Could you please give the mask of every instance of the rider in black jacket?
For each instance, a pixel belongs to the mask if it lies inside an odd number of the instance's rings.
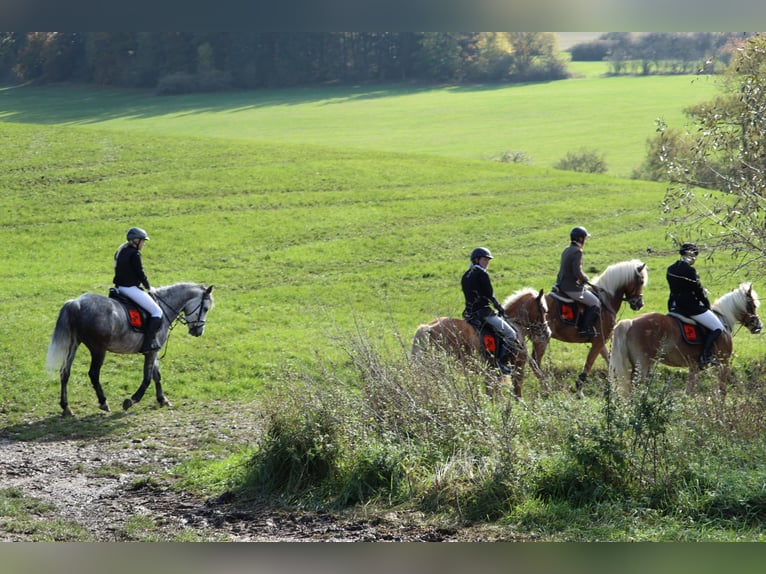
[[[477,325],[488,324],[500,338],[500,348],[497,354],[497,362],[503,374],[510,374],[511,368],[506,365],[506,356],[510,353],[515,353],[520,345],[517,334],[513,327],[505,320],[503,307],[495,298],[487,266],[493,257],[488,249],[480,247],[473,250],[470,256],[471,264],[462,277],[461,284],[465,299],[464,319],[470,323]],[[498,311],[493,311],[492,306]]]
[[[709,330],[704,342],[700,360],[700,368],[704,368],[715,362],[712,353],[712,348],[716,340],[725,327],[719,318],[711,309],[710,303],[696,270],[693,266],[699,253],[698,247],[692,243],[684,243],[679,250],[681,258],[667,268],[666,276],[670,291],[668,302],[668,311],[690,317]]]
[[[159,349],[160,345],[156,338],[157,331],[162,327],[163,315],[162,309],[150,294],[141,289],[142,284],[151,293],[149,281],[144,270],[140,251],[149,238],[146,232],[141,228],[133,227],[127,231],[127,241],[120,246],[114,256],[114,262],[115,272],[113,282],[117,290],[120,294],[129,298],[147,311],[150,315],[141,352],[148,353]]]
[[[586,239],[591,236],[584,227],[576,226],[570,232],[570,245],[563,250],[560,261],[560,266],[555,285],[556,288],[577,302],[584,304],[586,308],[579,335],[586,338],[591,339],[596,336],[594,325],[600,314],[601,304],[599,297],[586,288],[591,284],[588,277],[582,270],[583,249]]]

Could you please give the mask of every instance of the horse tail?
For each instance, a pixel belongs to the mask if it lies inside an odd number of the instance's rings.
[[[612,383],[620,386],[624,390],[629,389],[629,386],[632,374],[632,367],[630,363],[627,335],[632,325],[632,319],[625,319],[618,322],[613,331],[612,342],[609,365],[609,378]]]
[[[414,358],[420,355],[427,350],[431,342],[431,330],[430,326],[426,324],[422,324],[417,329],[414,336],[411,351],[411,357]]]
[[[60,370],[63,366],[65,361],[71,353],[73,348],[75,348],[77,343],[71,320],[71,307],[76,304],[74,301],[69,301],[61,307],[47,352],[46,359],[46,370],[52,374]]]

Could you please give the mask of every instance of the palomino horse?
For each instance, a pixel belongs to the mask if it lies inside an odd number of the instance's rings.
[[[645,380],[654,364],[661,363],[669,366],[688,368],[689,372],[686,393],[693,394],[696,383],[702,344],[689,344],[682,335],[682,329],[677,318],[659,313],[650,313],[621,321],[615,326],[609,368],[610,380],[619,387],[624,397],[629,395],[632,381]],[[720,298],[713,304],[712,309],[721,319],[726,329],[718,338],[714,346],[714,356],[719,364],[718,376],[720,393],[725,396],[729,362],[732,351],[732,329],[738,322],[755,334],[762,330],[762,324],[757,314],[759,300],[750,283],[742,283],[738,288]]]
[[[119,301],[93,293],[86,293],[76,299],[67,301],[61,308],[47,353],[46,364],[49,371],[59,371],[61,386],[60,404],[64,416],[72,416],[67,397],[67,384],[77,349],[82,342],[89,350],[91,355],[89,377],[98,399],[100,409],[109,412],[109,407],[100,382],[100,371],[107,352],[126,354],[139,353],[145,333],[135,331],[128,322],[125,309]],[[197,337],[203,335],[207,313],[213,305],[212,287],[190,283],[179,283],[155,289],[156,299],[163,310],[164,322],[157,334],[157,341],[164,345],[172,325],[177,321],[187,324],[190,335]],[[142,382],[137,391],[123,402],[123,408],[127,409],[142,398],[151,380],[155,382],[157,400],[160,406],[171,406],[162,391],[158,352],[145,353]]]
[[[606,347],[623,300],[628,302],[633,311],[643,308],[643,289],[648,281],[648,272],[645,264],[638,260],[630,260],[611,265],[600,275],[591,281],[596,287],[596,292],[602,304],[600,319],[596,325],[597,335],[590,340],[578,334],[578,326],[563,319],[559,310],[559,302],[555,296],[549,293],[546,297],[549,312],[548,316],[552,332],[552,337],[561,341],[571,343],[592,343],[582,370],[578,377],[576,385],[577,398],[583,398],[583,385],[599,353],[608,364],[609,356]],[[548,344],[547,340],[540,340],[533,343],[533,358],[536,364],[540,365]]]
[[[463,319],[441,317],[418,327],[413,340],[412,353],[413,358],[430,347],[435,346],[442,349],[449,354],[462,360],[483,356],[481,339],[475,328]],[[546,340],[551,336],[547,321],[547,305],[544,295],[544,290],[537,291],[529,287],[518,291],[507,298],[502,304],[506,316],[521,338],[530,338],[534,343]],[[533,369],[538,368],[528,356],[526,347],[521,340],[521,344],[513,359],[513,371],[512,382],[516,398],[521,399],[525,364],[528,358]],[[491,384],[490,394],[494,395],[498,385]]]

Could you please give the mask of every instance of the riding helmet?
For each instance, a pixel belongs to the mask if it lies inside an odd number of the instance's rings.
[[[486,257],[489,259],[493,259],[493,257],[488,249],[481,247],[479,247],[474,249],[471,253],[470,258],[471,261],[475,261],[477,259],[481,257]]]
[[[696,258],[699,254],[699,249],[697,245],[693,243],[685,243],[681,245],[681,246],[679,251],[680,255],[690,255]]]
[[[127,235],[127,240],[130,241],[137,238],[140,239],[149,240],[147,233],[142,229],[137,227],[133,227],[128,230]]]
[[[584,227],[576,226],[570,232],[570,241],[576,241],[582,238],[590,237],[590,235]]]

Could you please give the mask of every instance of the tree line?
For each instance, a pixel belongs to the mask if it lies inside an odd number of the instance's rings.
[[[556,34],[543,32],[496,32],[468,33],[446,32],[344,32],[312,33],[269,32],[4,32],[0,34],[0,81],[44,84],[70,82],[125,88],[155,88],[162,94],[233,89],[279,88],[332,83],[413,81],[418,82],[517,82],[567,78],[566,61],[559,55]]]
[[[573,61],[608,61],[611,74],[633,74],[646,75],[660,73],[683,74],[699,72],[712,73],[727,66],[735,52],[751,34],[746,32],[707,32],[677,33],[657,32],[638,34],[626,32],[609,32],[590,42],[584,42],[574,46],[570,50]]]

